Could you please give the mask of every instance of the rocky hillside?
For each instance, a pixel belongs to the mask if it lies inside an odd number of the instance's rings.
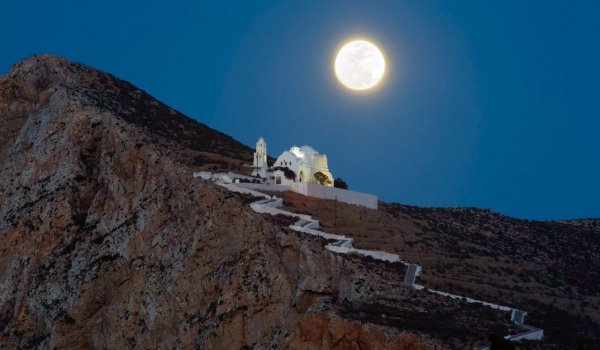
[[[176,112],[130,84],[102,72],[52,56],[35,56],[15,65],[7,75],[0,78],[0,348],[178,348],[229,349],[467,349],[492,335],[502,335],[515,331],[504,312],[413,289],[402,284],[405,271],[403,264],[388,264],[351,255],[338,255],[324,249],[324,241],[288,230],[288,219],[257,214],[247,206],[254,198],[231,193],[213,183],[192,178],[192,172],[202,169],[232,169],[245,172],[253,151],[233,139]],[[412,258],[433,270],[423,259],[426,243],[436,247],[436,254],[446,254],[460,260],[463,248],[436,242],[437,237],[448,237],[470,226],[475,215],[451,220],[409,207],[385,206],[383,210],[340,213],[345,219],[334,218],[335,226],[327,221],[327,209],[318,213],[328,228],[338,229],[337,222],[363,220],[365,226],[353,223],[359,245],[397,249],[402,238],[382,220],[379,226],[371,226],[379,216],[401,221],[400,231],[421,241],[412,242]],[[593,279],[574,276],[576,282],[564,278],[566,286],[577,285],[592,314],[597,306]],[[578,224],[564,223],[575,232],[596,232],[594,221]],[[589,239],[589,265],[597,269],[596,241]],[[503,260],[511,241],[507,233],[500,252],[488,258]],[[571,271],[564,260],[555,260],[558,275]],[[454,289],[443,276],[426,282]],[[468,292],[490,283],[472,280]],[[525,250],[527,259],[538,251]],[[456,223],[453,230],[439,227]],[[493,276],[492,271],[482,271],[483,276]],[[492,248],[476,253],[483,257]],[[498,235],[496,228],[485,235]],[[579,255],[572,260],[580,267]],[[551,348],[560,342],[544,343]]]
[[[419,282],[431,288],[513,307],[528,311],[526,322],[546,330],[544,344],[550,347],[554,344],[560,348],[575,348],[579,345],[600,344],[600,234],[600,220],[591,219],[560,222],[544,222],[515,219],[487,210],[472,208],[427,208],[381,203],[379,210],[371,210],[341,203],[306,197],[292,193],[283,193],[283,198],[288,210],[310,214],[320,219],[321,225],[328,232],[353,236],[357,246],[364,249],[377,249],[396,253],[405,259],[423,266],[424,272]]]
[[[14,140],[26,142],[18,139],[24,127],[31,128],[32,114],[51,114],[42,119],[35,120],[35,127],[42,128],[37,132],[43,134],[48,126],[42,123],[48,121],[53,122],[54,114],[68,115],[72,117],[62,121],[64,127],[68,127],[70,122],[88,118],[90,122],[84,134],[93,134],[97,128],[101,134],[109,122],[107,115],[119,120],[117,129],[124,129],[128,126],[135,127],[148,139],[134,143],[133,147],[139,148],[146,145],[143,141],[160,146],[169,157],[197,168],[226,169],[244,170],[242,165],[252,161],[253,150],[222,133],[197,122],[168,107],[129,83],[80,64],[69,62],[61,58],[44,55],[34,57],[14,65],[8,75],[0,78],[0,107],[2,122],[0,126],[0,160],[5,156],[11,147],[15,150]],[[35,146],[30,139],[31,147]]]
[[[191,178],[194,169],[240,169],[251,160],[251,150],[225,135],[184,116],[126,82],[99,71],[52,56],[35,56],[15,65],[0,83],[0,348],[138,348],[307,349],[330,348],[393,349],[460,348],[470,346],[492,334],[505,334],[511,327],[506,317],[491,309],[420,292],[402,285],[405,267],[330,253],[319,239],[301,236],[288,229],[282,219],[256,214],[246,205],[254,199],[234,194],[214,184]]]

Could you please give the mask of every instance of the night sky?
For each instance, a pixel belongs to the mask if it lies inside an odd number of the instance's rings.
[[[546,219],[600,217],[600,8],[599,1],[409,1],[180,1],[76,1],[3,1],[0,11],[0,71],[3,75],[12,64],[32,54],[51,53],[101,69],[129,81],[182,112],[253,147],[260,135],[266,139],[272,157],[292,146],[307,144],[328,155],[331,173],[346,180],[352,189],[373,193],[384,200],[423,206],[476,206],[523,218]],[[356,94],[340,86],[333,74],[332,65],[336,47],[354,36],[373,38],[385,53],[389,70],[383,85],[372,93]]]

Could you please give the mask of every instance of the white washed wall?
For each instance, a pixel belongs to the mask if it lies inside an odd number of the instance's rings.
[[[536,328],[525,332],[514,335],[505,337],[507,340],[514,341],[518,341],[527,339],[528,340],[540,340],[544,337],[544,333],[543,329],[540,329]]]
[[[341,202],[351,204],[364,206],[371,209],[377,209],[378,205],[378,200],[377,196],[370,194],[346,190],[333,187],[324,186],[312,183],[296,183],[289,186],[294,191],[309,196],[318,197],[318,198],[334,200],[336,199]]]
[[[242,188],[246,188],[250,189],[266,191],[277,192],[283,192],[291,189],[286,185],[272,185],[266,184],[244,183],[236,183],[235,185]]]
[[[288,185],[272,185],[264,184],[242,183],[237,183],[236,186],[250,189],[266,191],[281,192],[289,190],[305,195],[324,199],[337,200],[344,203],[363,206],[372,209],[377,209],[378,201],[378,197],[374,195],[341,189],[333,187],[324,186],[312,183],[295,183]]]

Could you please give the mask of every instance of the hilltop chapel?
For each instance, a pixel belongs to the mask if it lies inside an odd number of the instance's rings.
[[[328,168],[327,157],[325,154],[319,154],[316,150],[309,146],[304,146],[300,147],[294,146],[280,155],[274,163],[272,168],[269,168],[267,162],[267,144],[261,136],[256,145],[256,149],[254,155],[252,176],[260,177],[264,179],[269,183],[287,185],[298,182],[320,183],[326,186],[333,186],[334,181],[333,176]]]

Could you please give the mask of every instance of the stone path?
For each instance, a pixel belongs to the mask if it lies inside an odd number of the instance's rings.
[[[282,199],[270,196],[266,194],[250,189],[239,187],[230,183],[226,183],[216,180],[217,184],[233,192],[251,195],[264,198],[250,204],[250,206],[255,212],[273,215],[283,215],[299,219],[295,223],[289,226],[292,230],[336,241],[325,246],[325,248],[335,253],[346,254],[352,253],[370,257],[374,259],[391,263],[398,262],[407,266],[407,271],[405,277],[405,283],[418,290],[422,290],[455,299],[461,299],[468,303],[475,303],[495,309],[508,312],[517,311],[521,311],[513,308],[441,291],[430,289],[422,285],[416,284],[416,280],[422,271],[422,267],[400,259],[399,255],[383,251],[358,249],[353,247],[353,239],[342,235],[332,234],[319,230],[319,221],[308,215],[299,214],[279,209],[283,204]],[[514,335],[508,335],[504,337],[509,340],[516,341],[524,339],[535,340],[540,340],[543,336],[543,329],[537,328],[523,324],[522,326],[527,331]],[[490,347],[484,346],[477,349],[485,349]]]

